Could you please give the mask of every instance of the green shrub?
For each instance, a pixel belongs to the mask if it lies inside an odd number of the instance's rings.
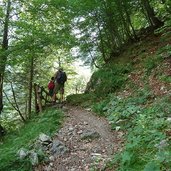
[[[17,171],[30,171],[33,169],[29,160],[23,160],[21,161],[17,156],[17,152],[20,148],[24,148],[29,149],[30,146],[35,140],[39,135],[40,133],[44,133],[51,136],[58,129],[61,124],[61,123],[63,116],[61,111],[52,109],[51,110],[45,111],[39,115],[36,116],[18,130],[18,132],[14,132],[6,136],[4,140],[3,144],[0,144],[0,170]]]
[[[123,87],[125,84],[127,80],[127,76],[128,74],[131,70],[131,65],[129,64],[125,65],[117,64],[118,65],[114,64],[116,65],[110,65],[104,66],[106,67],[97,71],[93,74],[90,82],[87,88],[88,91],[90,92],[94,92],[98,97],[105,96],[106,96],[110,93],[114,92],[119,89]]]

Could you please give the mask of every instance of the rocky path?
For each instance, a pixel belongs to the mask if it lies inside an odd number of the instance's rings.
[[[36,171],[89,171],[93,168],[100,171],[103,170],[106,162],[111,159],[112,155],[121,147],[121,139],[122,133],[118,132],[111,131],[110,126],[108,122],[105,118],[101,118],[88,111],[82,109],[78,107],[67,107],[69,112],[66,112],[66,119],[62,127],[56,135],[53,140],[54,143],[56,140],[56,147],[60,148],[60,152],[54,153],[54,155],[50,157],[51,161],[48,165],[42,166],[36,169]]]

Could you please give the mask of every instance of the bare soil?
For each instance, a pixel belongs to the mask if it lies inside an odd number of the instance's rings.
[[[44,165],[40,165],[35,171],[89,171],[93,168],[100,171],[104,170],[109,171],[110,169],[105,169],[105,164],[110,160],[111,160],[116,152],[121,149],[122,143],[122,139],[123,133],[118,131],[112,131],[109,123],[104,117],[100,117],[89,111],[76,107],[66,106],[67,109],[65,122],[64,122],[62,127],[54,137],[54,139],[57,139],[64,143],[69,150],[66,154],[55,157],[53,161],[48,164]],[[84,139],[86,140],[81,139],[82,134],[86,131],[91,131],[98,132],[100,136],[99,138],[89,139]]]

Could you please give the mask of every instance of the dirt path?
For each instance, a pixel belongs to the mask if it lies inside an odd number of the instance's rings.
[[[62,127],[59,131],[54,138],[61,141],[69,151],[62,155],[56,156],[52,162],[47,166],[43,166],[39,171],[79,171],[90,171],[93,167],[97,170],[102,170],[106,162],[111,159],[112,155],[120,148],[121,144],[121,133],[117,132],[111,131],[110,126],[106,119],[96,116],[90,112],[79,108],[80,107],[67,107],[68,111],[66,114],[67,117]]]

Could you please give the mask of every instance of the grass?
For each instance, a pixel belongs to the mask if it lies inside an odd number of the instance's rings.
[[[72,105],[76,105],[76,106],[78,105],[83,107],[87,107],[89,106],[96,101],[97,101],[97,98],[95,94],[91,93],[92,94],[86,93],[82,93],[84,94],[75,94],[67,96],[67,102]]]
[[[30,162],[25,160],[26,161],[20,161],[17,155],[17,151],[21,148],[23,147],[29,149],[29,146],[36,140],[40,133],[44,133],[50,136],[54,134],[53,133],[59,129],[63,117],[62,112],[57,110],[51,109],[52,110],[45,111],[41,114],[36,116],[26,124],[17,131],[10,134],[5,137],[3,144],[0,145],[0,170],[17,171],[27,171],[32,170],[32,168]]]

